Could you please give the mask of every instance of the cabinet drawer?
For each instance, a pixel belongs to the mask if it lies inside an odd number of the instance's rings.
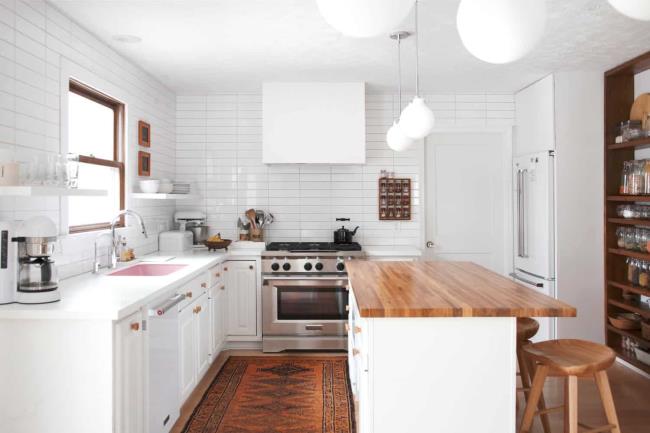
[[[212,287],[216,285],[219,285],[223,283],[223,264],[221,263],[214,266],[208,270],[209,276],[209,286]]]
[[[191,303],[195,300],[202,294],[207,292],[209,285],[209,274],[205,272],[179,287],[178,293],[182,293],[186,295],[186,297],[182,302],[178,304],[179,311]]]

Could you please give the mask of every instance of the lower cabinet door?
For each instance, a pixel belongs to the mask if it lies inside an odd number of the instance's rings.
[[[144,433],[144,338],[142,328],[142,312],[137,312],[119,322],[115,326],[115,363],[116,367],[115,414],[115,433]]]
[[[227,307],[227,334],[230,336],[256,336],[257,332],[257,272],[256,261],[230,261],[225,263],[224,270],[226,287]]]
[[[187,306],[179,312],[178,321],[179,319],[179,334],[180,342],[179,367],[180,403],[183,404],[194,388],[197,382],[196,378],[197,364],[196,362],[197,358],[196,354],[197,352],[195,338],[195,326],[193,309],[194,305],[192,304]]]
[[[224,318],[225,310],[224,306],[225,290],[225,285],[221,283],[211,289],[210,298],[211,335],[211,356],[212,360],[215,360],[222,348],[225,337],[225,332],[224,328],[225,324]]]
[[[196,302],[192,304],[192,311],[194,315],[194,328],[196,343],[196,350],[197,382],[201,379],[210,366],[211,338],[211,326],[209,303],[208,295],[202,295]]]

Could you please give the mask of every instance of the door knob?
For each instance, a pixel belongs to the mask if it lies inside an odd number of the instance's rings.
[[[426,243],[426,247],[429,248],[433,248],[434,244],[432,241],[427,241]]]

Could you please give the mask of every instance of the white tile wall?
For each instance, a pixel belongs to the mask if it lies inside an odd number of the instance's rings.
[[[60,145],[61,64],[66,61],[74,62],[122,91],[128,111],[127,128],[128,158],[127,179],[129,191],[137,180],[137,120],[142,119],[152,124],[152,160],[153,176],[174,178],[175,172],[175,95],[151,76],[118,54],[49,4],[41,0],[0,0],[0,159],[12,158],[23,161],[39,152],[59,153]],[[127,197],[127,206],[144,214],[151,236],[147,241],[134,232],[127,235],[139,254],[157,250],[157,231],[169,225],[175,204],[170,202],[133,200]],[[96,233],[63,237],[60,242],[56,258],[61,275],[66,276],[90,270]],[[0,198],[0,220],[24,219],[35,215],[44,214],[59,222],[59,198],[6,198]]]
[[[365,245],[409,245],[418,247],[422,245],[423,210],[421,196],[423,145],[419,144],[407,152],[397,153],[390,150],[385,143],[385,134],[397,112],[397,98],[390,94],[367,94],[367,164],[346,166],[276,165],[265,166],[261,163],[262,143],[262,106],[261,93],[222,93],[202,96],[178,96],[176,108],[177,178],[194,182],[201,197],[192,203],[184,202],[182,208],[203,210],[207,213],[212,232],[220,232],[228,238],[236,238],[236,220],[248,207],[260,208],[274,213],[275,221],[266,231],[266,240],[311,240],[322,241],[331,240],[333,231],[337,226],[335,217],[348,217],[353,220],[346,226],[361,226],[355,239]],[[483,126],[512,125],[514,121],[514,97],[509,94],[437,94],[425,96],[437,119],[437,124],[443,126]],[[379,222],[377,215],[377,178],[381,169],[393,170],[397,176],[410,177],[413,182],[413,220],[406,222]]]

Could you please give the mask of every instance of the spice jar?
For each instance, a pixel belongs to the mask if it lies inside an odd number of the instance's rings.
[[[650,194],[650,160],[646,159],[647,160],[643,160],[644,168],[644,189],[643,194]]]
[[[639,273],[638,268],[638,260],[630,258],[626,259],[627,267],[627,281],[634,285],[638,284],[638,277]]]
[[[643,252],[647,252],[647,249],[648,235],[647,231],[643,229],[637,228],[635,231],[635,239],[637,248],[635,248],[639,251]]]
[[[619,194],[629,194],[629,181],[631,175],[632,167],[631,161],[623,161],[623,168],[621,174],[621,178],[619,190]]]
[[[648,262],[642,261],[638,269],[638,284],[643,287],[650,287],[650,265]]]
[[[630,228],[626,228],[625,231],[625,249],[631,250],[635,250],[636,248],[635,237],[635,233],[634,229]]]
[[[620,248],[625,248],[625,229],[622,227],[618,227],[616,230],[617,242],[617,246]]]
[[[632,161],[630,173],[628,177],[628,194],[633,195],[638,195],[643,194],[645,190],[644,185],[645,165],[645,161]]]

